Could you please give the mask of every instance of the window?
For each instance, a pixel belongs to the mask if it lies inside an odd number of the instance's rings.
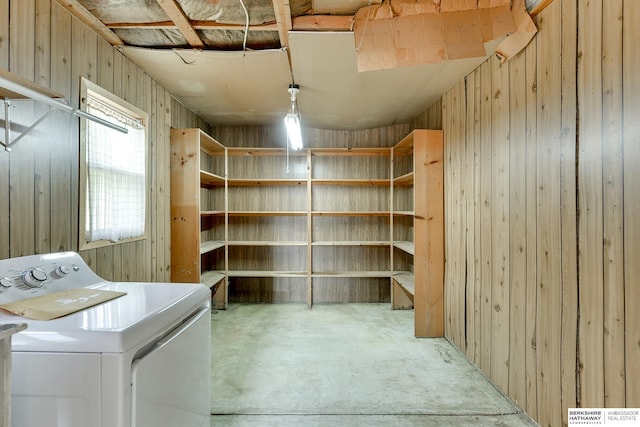
[[[147,155],[146,132],[147,114],[87,80],[82,78],[81,97],[81,108],[88,113],[128,130],[124,133],[88,119],[81,119],[80,155],[80,250],[89,249],[146,238],[147,201],[146,178],[146,159]]]

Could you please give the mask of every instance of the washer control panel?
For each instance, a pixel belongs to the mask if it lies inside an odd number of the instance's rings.
[[[0,260],[0,304],[8,303],[46,294],[57,292],[64,290],[93,286],[104,282],[104,280],[95,274],[78,254],[74,252],[60,252],[62,253],[42,254]]]

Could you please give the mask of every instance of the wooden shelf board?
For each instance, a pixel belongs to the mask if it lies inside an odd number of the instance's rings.
[[[239,179],[228,179],[228,186],[285,186],[306,185],[307,181],[304,179]]]
[[[274,277],[307,277],[307,271],[265,271],[243,270],[234,270],[228,272],[229,277],[263,277],[267,278]]]
[[[399,284],[404,290],[412,296],[414,296],[415,292],[414,275],[410,272],[397,272],[393,274],[393,280]]]
[[[218,175],[202,170],[200,172],[200,178],[201,186],[224,186],[225,179]]]
[[[223,211],[201,211],[201,216],[224,216],[225,212]]]
[[[313,211],[311,215],[318,216],[388,216],[390,211]]]
[[[309,242],[305,241],[229,241],[228,244],[230,246],[307,246]]]
[[[414,255],[414,242],[406,241],[398,241],[394,242],[394,247],[399,249],[409,254]]]
[[[204,284],[210,288],[214,287],[217,284],[226,277],[223,271],[208,271],[200,275],[200,280],[202,284]]]
[[[287,156],[287,149],[283,148],[270,148],[228,147],[227,152],[228,156]],[[288,154],[291,156],[306,156],[307,153],[306,150],[290,150]]]
[[[64,99],[63,95],[40,86],[31,81],[4,69],[0,68],[0,77],[31,90],[35,91],[44,96],[55,99]],[[11,91],[0,86],[0,98],[15,99],[26,99],[26,97],[18,93]]]
[[[312,179],[312,184],[319,185],[351,186],[387,186],[391,183],[389,179],[319,179],[315,178],[317,179]]]
[[[224,241],[205,241],[207,242],[202,242],[200,246],[200,253],[201,255],[221,248],[224,248],[225,244]]]
[[[395,216],[411,216],[411,217],[415,216],[415,215],[414,211],[394,211],[393,214]]]
[[[399,176],[393,179],[393,183],[396,185],[412,185],[414,182],[414,172],[409,172],[409,173]]]
[[[225,155],[225,146],[201,130],[200,130],[200,149],[213,156],[217,155],[221,156]]]
[[[394,154],[401,154],[399,155],[407,154],[413,151],[414,141],[414,132],[412,131],[406,136],[397,143],[393,148]]]
[[[312,242],[312,246],[390,246],[390,241],[315,241],[317,242]]]
[[[314,148],[310,149],[312,155],[319,156],[386,156],[390,156],[391,149],[387,147],[372,147],[370,148]]]
[[[311,277],[318,278],[332,278],[336,277],[353,278],[387,278],[391,277],[390,271],[341,271],[337,272],[313,272]]]
[[[244,216],[306,216],[308,211],[229,211],[228,214],[235,217]]]

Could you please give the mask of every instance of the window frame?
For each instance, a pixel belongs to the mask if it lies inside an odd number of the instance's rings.
[[[87,250],[129,243],[148,239],[150,224],[149,213],[150,187],[149,130],[149,115],[144,111],[85,78],[81,76],[80,89],[80,109],[85,112],[87,108],[86,100],[89,93],[104,102],[113,105],[116,109],[126,110],[132,115],[140,119],[144,126],[144,154],[145,164],[144,189],[145,199],[144,228],[143,233],[139,236],[113,241],[105,239],[93,241],[88,241],[86,236],[87,218],[87,186],[89,169],[86,161],[87,151],[87,119],[80,117],[79,160],[79,215],[78,242],[79,250]]]

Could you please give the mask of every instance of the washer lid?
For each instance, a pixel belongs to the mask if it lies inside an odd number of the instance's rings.
[[[206,286],[199,284],[148,283],[126,282],[104,282],[89,288],[126,292],[124,296],[64,317],[47,321],[38,321],[26,319],[0,311],[0,323],[26,323],[28,328],[12,337],[12,351],[116,353],[122,353],[145,344],[153,339],[162,335],[179,324],[187,317],[204,304],[209,304],[210,292]]]

